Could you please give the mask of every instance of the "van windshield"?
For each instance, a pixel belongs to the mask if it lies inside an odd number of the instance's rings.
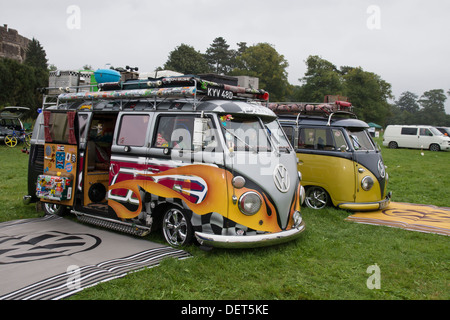
[[[221,115],[219,119],[221,124],[222,130],[225,137],[227,148],[236,151],[250,151],[257,152],[264,151],[270,152],[271,148],[265,131],[260,120],[255,117],[240,117],[235,115],[231,115]]]
[[[375,147],[368,135],[368,133],[363,129],[347,128],[346,130],[349,137],[353,146],[356,151],[370,151],[375,150]]]
[[[437,129],[433,127],[430,127],[429,129],[434,135],[438,135],[439,136],[444,134]]]
[[[277,120],[275,120],[270,122],[264,123],[267,128],[270,136],[273,142],[275,147],[276,147],[280,150],[291,150],[291,147],[282,128]]]

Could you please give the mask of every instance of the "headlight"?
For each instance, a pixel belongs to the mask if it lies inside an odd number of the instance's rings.
[[[300,226],[300,225],[302,221],[302,217],[299,211],[295,211],[293,215],[293,227],[297,227]]]
[[[300,196],[301,204],[302,206],[305,200],[306,195],[305,194],[305,190],[303,186],[301,186],[300,189]]]
[[[361,187],[366,191],[370,190],[373,186],[374,185],[374,181],[370,176],[366,176],[362,179],[361,183]]]
[[[240,198],[238,204],[240,210],[243,214],[248,215],[252,215],[256,214],[259,210],[262,204],[262,201],[260,197],[257,193],[253,192],[245,192]]]

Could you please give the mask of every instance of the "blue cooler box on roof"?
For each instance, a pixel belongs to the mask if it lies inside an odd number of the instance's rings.
[[[97,83],[117,82],[120,80],[121,76],[119,72],[111,69],[99,69],[94,72],[94,76]]]

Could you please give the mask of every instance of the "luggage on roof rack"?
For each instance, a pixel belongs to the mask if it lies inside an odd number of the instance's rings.
[[[316,115],[327,116],[334,112],[341,111],[352,112],[353,108],[351,103],[346,101],[334,101],[334,103],[313,103],[291,102],[281,102],[269,103],[268,106],[271,110],[277,114],[293,114]]]
[[[112,99],[165,98],[190,98],[205,97],[228,100],[239,99],[250,99],[268,102],[269,93],[262,89],[257,89],[247,88],[224,84],[208,81],[195,76],[188,75],[186,76],[167,77],[151,80],[133,80],[122,82],[114,82],[98,84],[99,92],[93,92],[62,93],[58,97],[60,101],[69,101],[87,99]]]

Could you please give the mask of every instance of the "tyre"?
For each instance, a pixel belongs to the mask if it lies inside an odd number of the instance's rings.
[[[27,134],[26,136],[25,134],[25,138],[24,142],[26,146],[26,147],[30,147],[31,145],[31,134]]]
[[[327,192],[327,191],[320,187],[314,186],[307,188],[306,193],[305,202],[308,207],[314,209],[322,209],[326,207],[328,205],[329,201],[329,196]]]
[[[190,218],[186,211],[175,207],[170,207],[165,213],[162,220],[162,230],[164,237],[166,241],[169,245],[177,247],[189,244],[193,238],[193,229],[190,220]]]
[[[390,149],[396,149],[398,148],[398,144],[394,141],[388,143],[390,144],[388,145]]]
[[[42,203],[42,208],[46,215],[52,215],[63,216],[67,212],[67,208],[65,206],[57,204],[49,203]]]
[[[8,136],[5,136],[4,140],[5,144],[9,147],[15,147],[17,145],[17,141],[18,142],[16,137],[10,135],[6,135]]]
[[[432,144],[429,146],[429,150],[432,151],[440,151],[440,146],[437,144]]]

